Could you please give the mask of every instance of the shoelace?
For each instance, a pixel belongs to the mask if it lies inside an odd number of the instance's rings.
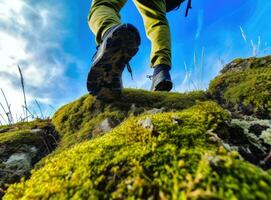
[[[150,79],[151,81],[153,79],[153,75],[147,75],[146,77]]]
[[[126,64],[127,69],[131,76],[131,79],[134,80],[133,78],[133,74],[132,69],[129,62]]]

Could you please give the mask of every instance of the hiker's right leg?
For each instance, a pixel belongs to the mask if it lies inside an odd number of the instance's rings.
[[[96,37],[96,41],[99,45],[102,41],[102,36],[111,28],[122,23],[120,21],[120,17],[119,13],[121,9],[127,1],[128,0],[93,0],[92,3],[90,11],[88,17],[88,23],[90,28]]]
[[[103,100],[111,100],[118,99],[121,93],[122,87],[122,72],[133,56],[137,53],[140,43],[140,37],[136,28],[130,24],[121,24],[119,13],[120,10],[126,2],[126,0],[93,0],[92,7],[89,16],[89,24],[91,29],[95,35],[98,46],[96,53],[92,60],[92,65],[87,80],[87,87],[89,92],[93,95]]]

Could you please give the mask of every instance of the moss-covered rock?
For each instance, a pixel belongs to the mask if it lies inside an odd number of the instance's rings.
[[[258,166],[260,166],[264,169],[271,169],[271,160],[269,157],[271,146],[270,140],[271,136],[271,120],[261,120],[250,117],[246,119],[232,119],[231,124],[230,122],[229,132],[227,137],[223,139],[223,141],[229,150],[236,150],[241,154],[244,159]]]
[[[30,179],[10,186],[4,198],[5,200],[22,199],[271,199],[271,194],[270,186],[271,182],[271,173],[263,170],[242,160],[237,152],[227,152],[220,141],[215,139],[215,135],[222,136],[227,134],[227,124],[230,120],[230,115],[214,102],[203,102],[185,110],[154,114],[143,114],[139,116],[131,116],[120,125],[104,135],[79,143],[68,149],[62,149],[44,160],[44,165],[33,171]],[[79,112],[71,105],[62,108],[54,118],[54,123],[58,122],[58,130],[62,130],[62,137],[73,132],[84,130],[86,125],[80,121],[72,127],[66,122],[74,118],[70,115],[75,113],[78,118]],[[78,109],[92,102],[91,97],[83,97],[78,105]],[[86,117],[88,109],[80,117]],[[72,108],[75,112],[70,112]]]
[[[54,131],[54,129],[49,121],[36,120],[32,122],[26,123],[18,123],[14,125],[4,126],[0,126],[0,199],[6,188],[6,184],[14,183],[24,176],[28,176],[34,164],[38,162],[41,158],[48,154],[55,149],[57,140],[57,136]]]
[[[128,89],[124,89],[122,98],[110,104],[99,101],[94,97],[90,95],[86,95],[75,101],[63,107],[56,112],[52,120],[53,123],[62,138],[59,148],[66,148],[78,143],[89,139],[99,134],[100,125],[104,120],[108,120],[113,128],[114,127],[122,122],[127,117],[132,115],[135,116],[144,112],[153,111],[153,109],[162,109],[164,111],[170,111],[179,110],[193,106],[199,101],[203,101],[208,100],[204,91],[198,91],[185,94],[177,93],[155,92],[155,93],[142,90]]]
[[[219,104],[226,108],[231,110],[236,116],[240,116],[240,114],[251,115],[255,116],[259,118],[271,118],[271,56],[260,58],[238,59],[235,60],[229,64],[222,70],[222,74],[218,76],[210,83],[209,92],[212,97],[217,100]]]

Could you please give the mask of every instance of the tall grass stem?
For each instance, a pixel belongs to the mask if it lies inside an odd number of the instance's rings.
[[[28,114],[27,103],[26,99],[25,88],[23,75],[21,69],[19,65],[18,64],[18,69],[20,74],[21,82],[22,89],[23,93],[24,100],[25,112],[26,121],[28,121],[28,116],[27,118]]]

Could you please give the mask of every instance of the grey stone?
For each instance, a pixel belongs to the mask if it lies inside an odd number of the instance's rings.
[[[163,107],[159,109],[155,108],[152,109],[145,112],[147,114],[152,114],[163,113],[166,109]]]
[[[93,137],[94,136],[101,135],[106,132],[110,131],[114,128],[119,124],[118,122],[113,120],[109,118],[104,119],[98,126],[96,126],[92,132]]]
[[[9,155],[11,156],[7,159],[8,160],[2,163],[7,167],[5,168],[10,168],[18,170],[29,171],[31,168],[31,162],[33,157],[35,157],[38,150],[33,146],[34,147],[29,146],[25,146],[23,150],[24,151],[13,153],[15,154]]]
[[[12,154],[6,162],[4,162],[2,163],[6,165],[6,168],[15,168],[20,170],[24,170],[25,171],[30,170],[31,166],[31,159],[27,153],[14,153],[16,154]]]
[[[143,128],[150,129],[148,130],[153,131],[154,127],[153,122],[152,124],[152,119],[150,118],[146,118],[146,119],[139,121],[139,126],[140,124]]]
[[[40,129],[33,129],[29,131],[32,133],[41,133],[45,131],[41,129]]]
[[[114,127],[114,125],[111,119],[107,118],[104,120],[103,120],[99,126],[101,131],[104,132],[106,132],[112,130]]]

